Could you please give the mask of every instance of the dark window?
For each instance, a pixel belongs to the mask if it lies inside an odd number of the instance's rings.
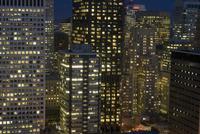
[[[21,6],[21,0],[18,0],[18,6]]]
[[[22,6],[25,6],[25,0],[22,0]]]
[[[32,0],[30,2],[30,6],[32,6],[33,5]]]
[[[44,6],[44,0],[41,0],[41,6]]]
[[[26,6],[30,6],[28,4],[28,1],[26,0]]]
[[[36,0],[34,0],[34,6],[36,6]]]
[[[37,3],[38,5],[36,6],[40,6],[40,0],[38,0]]]
[[[14,0],[14,4],[16,7],[17,3],[17,0]]]
[[[7,0],[7,6],[9,6],[9,0]]]
[[[3,0],[3,6],[5,6],[5,0]]]

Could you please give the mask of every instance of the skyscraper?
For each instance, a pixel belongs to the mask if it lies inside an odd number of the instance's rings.
[[[196,46],[193,43],[194,38],[197,30],[196,29],[197,19],[199,15],[200,0],[177,0],[175,1],[174,24],[172,32],[172,36],[168,43],[166,41],[164,48],[163,54],[161,59],[160,66],[161,74],[157,83],[158,88],[161,92],[160,93],[160,98],[161,102],[160,109],[161,114],[165,114],[165,116],[168,112],[168,102],[169,86],[170,80],[171,56],[171,52],[172,50],[181,49],[192,49]]]
[[[46,45],[46,57],[45,55],[46,61],[46,69],[48,73],[50,73],[54,71],[53,65],[54,59],[54,0],[46,0],[46,15],[45,24],[46,28],[45,26],[46,37],[45,41]]]
[[[60,63],[60,70],[59,72],[61,80],[59,86],[61,94],[60,97],[61,101],[61,128],[64,132],[64,134],[100,134],[100,77],[101,79],[100,72],[100,62],[98,58],[95,53],[92,53],[91,48],[85,45],[81,45],[75,46],[73,45],[71,50],[67,52],[61,52],[62,59]]]
[[[170,25],[170,21],[169,17],[166,13],[154,12],[144,11],[146,12],[136,12],[136,24],[132,32],[132,47],[128,49],[133,51],[131,55],[129,56],[132,56],[132,62],[131,64],[133,72],[128,75],[132,75],[133,85],[133,89],[135,93],[133,100],[136,100],[135,106],[133,106],[133,111],[135,111],[134,116],[137,117],[137,115],[146,115],[150,117],[152,117],[152,115],[158,111],[158,107],[160,104],[158,98],[158,94],[156,90],[156,82],[158,78],[159,72],[158,70],[159,66],[159,57],[157,54],[157,46],[164,43],[166,41],[168,41],[169,37]]]
[[[0,86],[1,90],[0,95],[0,133],[13,134],[23,133],[30,134],[39,134],[41,130],[45,125],[45,81],[45,51],[46,45],[45,41],[46,37],[45,27],[46,5],[46,0],[25,0],[0,0]]]
[[[156,99],[155,84],[157,76],[157,72],[158,64],[157,66],[158,60],[158,59],[156,55],[156,30],[153,28],[146,28],[148,29],[142,28],[137,28],[139,29],[135,29],[134,36],[135,47],[134,62],[135,66],[134,67],[135,76],[134,74],[134,87],[137,93],[137,96],[134,96],[138,98],[137,106],[137,110],[138,114],[143,115],[148,115],[150,118],[151,114],[152,114],[156,112]]]
[[[71,17],[65,20],[60,23],[60,32],[65,33],[67,36],[68,47],[70,47],[71,43],[71,39],[72,29],[72,21],[71,23],[72,18]]]
[[[73,6],[72,37],[72,43],[77,44],[91,44],[95,52],[100,56],[101,62],[102,81],[101,88],[101,121],[102,125],[106,125],[106,126],[110,131],[119,127],[120,121],[120,104],[119,100],[120,94],[119,92],[121,75],[121,60],[122,56],[123,36],[123,15],[124,11],[123,4],[123,0],[101,0],[97,1],[85,0],[73,0]]]
[[[66,34],[67,34],[69,39],[68,38],[68,42],[71,42],[71,38],[72,28],[71,17],[65,20],[60,23],[60,31]]]
[[[169,91],[170,81],[171,63],[171,55],[172,51],[180,49],[189,49],[192,47],[192,43],[190,41],[180,40],[179,41],[175,40],[170,40],[166,42],[165,42],[163,46],[163,50],[161,50],[161,56],[159,62],[159,71],[160,71],[156,86],[157,89],[159,93],[159,98],[160,102],[159,111],[161,116],[165,117],[166,120],[168,118],[169,106]]]
[[[124,47],[123,56],[122,67],[123,65],[121,83],[120,87],[120,91],[121,97],[120,95],[121,109],[121,130],[124,131],[129,130],[132,128],[133,118],[133,113],[136,113],[135,108],[133,109],[137,104],[135,101],[136,101],[133,96],[134,96],[133,81],[133,58],[134,51],[133,47],[132,38],[133,32],[132,32],[134,27],[136,23],[136,20],[135,11],[133,10],[131,5],[130,5],[126,7],[125,25],[124,29],[125,35],[125,43]]]
[[[47,72],[46,79],[46,96],[45,94],[46,101],[45,105],[46,109],[46,113],[45,111],[46,116],[45,116],[46,118],[45,123],[46,121],[46,126],[48,125],[57,123],[59,118],[58,119],[59,115],[58,98],[57,83],[59,79],[58,78],[56,72],[55,65],[54,54],[55,56],[54,39],[54,0],[46,0],[46,15],[45,26],[46,37],[45,41],[46,45],[46,57],[45,55],[46,61],[46,74]]]
[[[174,23],[173,34],[173,38],[176,40],[185,40],[192,41],[194,38],[196,31],[196,25],[197,19],[199,15],[200,11],[200,1],[198,0],[176,0],[175,3],[175,14]]]
[[[46,96],[45,94],[46,101],[45,105],[46,109],[45,108],[45,113],[46,117],[45,115],[46,128],[48,128],[49,126],[53,127],[51,126],[56,126],[59,122],[59,118],[60,112],[59,114],[60,109],[59,102],[59,92],[58,83],[60,79],[58,78],[58,74],[56,73],[51,73],[51,74],[46,76]]]
[[[170,130],[170,134],[199,134],[200,132],[200,127],[199,129],[200,124],[199,119],[200,121],[200,105],[199,107],[200,101],[200,84],[199,80],[200,70],[200,54],[199,52],[187,51],[174,51],[172,54],[172,59],[170,90],[170,95],[169,114]]]
[[[200,50],[200,15],[197,21],[197,29],[195,35],[194,44],[194,48]]]

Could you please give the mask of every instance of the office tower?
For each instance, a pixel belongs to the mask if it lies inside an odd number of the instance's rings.
[[[54,70],[53,66],[54,58],[54,0],[46,0],[46,17],[45,24],[46,28],[45,26],[46,37],[45,41],[46,45],[46,69],[48,73],[52,73]]]
[[[158,37],[157,38],[157,45],[162,44],[167,41],[169,40],[170,30],[170,18],[169,14],[168,14],[165,12],[146,11],[142,12],[137,12],[136,15],[137,27],[139,27],[141,26],[145,28],[151,27],[155,28],[157,33],[156,33]]]
[[[60,31],[66,34],[68,38],[68,44],[71,44],[71,40],[72,30],[72,21],[71,23],[72,18],[69,18],[65,20],[60,23]]]
[[[135,113],[133,107],[137,106],[137,104],[134,99],[133,96],[134,96],[133,83],[133,65],[132,67],[133,61],[133,54],[134,52],[132,44],[132,31],[136,23],[136,19],[135,12],[132,8],[133,7],[132,5],[128,5],[126,8],[125,25],[124,29],[125,35],[125,44],[124,46],[122,66],[123,66],[121,82],[120,91],[121,97],[120,95],[121,109],[121,130],[124,131],[129,130],[132,128],[133,118],[133,113]]]
[[[164,51],[162,56],[160,65],[161,67],[161,72],[162,74],[158,82],[158,86],[161,92],[159,93],[163,93],[166,92],[166,94],[169,92],[165,90],[169,89],[170,77],[170,72],[171,64],[170,66],[171,60],[171,52],[172,50],[183,49],[192,49],[196,46],[193,44],[193,40],[197,30],[196,29],[197,19],[199,15],[199,8],[200,2],[197,0],[176,0],[175,7],[175,11],[174,24],[172,32],[172,39],[170,39],[169,43],[168,41],[164,47]],[[168,111],[168,105],[167,107],[168,102],[168,98],[165,97],[169,95],[163,95],[165,94],[160,94],[161,102],[160,112],[164,114],[169,112]]]
[[[162,56],[163,56],[162,58],[161,69],[167,72],[170,72],[171,70],[171,55],[172,51],[176,50],[185,49],[183,50],[189,49],[192,45],[193,44],[189,41],[179,40],[181,41],[173,40],[169,40],[164,47],[164,52]]]
[[[50,127],[55,126],[59,123],[59,105],[58,100],[59,102],[58,89],[57,84],[59,79],[55,67],[55,56],[54,58],[55,53],[54,46],[55,46],[54,41],[54,0],[46,0],[46,14],[45,27],[46,37],[45,41],[46,45],[46,74],[47,72],[46,81],[46,86],[45,105],[45,121],[46,127],[45,131],[50,128]]]
[[[61,128],[65,134],[98,134],[100,126],[100,83],[100,62],[98,58],[94,52],[93,54],[90,46],[84,45],[73,45],[71,50],[67,52],[61,52],[62,59],[60,63],[60,76],[61,80],[59,85],[61,96],[60,95],[61,103]]]
[[[121,97],[120,95],[121,109],[121,130],[124,131],[129,131],[133,126],[134,121],[133,116],[134,115],[137,113],[137,98],[134,96],[138,96],[137,95],[136,89],[135,91],[133,87],[134,86],[133,79],[134,73],[133,69],[134,65],[133,60],[134,62],[134,47],[132,41],[133,43],[133,30],[136,24],[136,17],[135,13],[140,11],[144,11],[145,9],[146,8],[142,5],[135,5],[131,3],[129,4],[128,4],[126,8],[125,23],[124,31],[125,35],[125,44],[123,50],[123,55],[122,68],[123,66],[121,83],[120,90]]]
[[[162,114],[163,110],[163,106],[165,108],[167,107],[166,102],[167,102],[168,84],[167,82],[165,73],[160,69],[160,65],[163,63],[161,62],[162,56],[162,51],[159,50],[159,49],[164,47],[165,48],[167,43],[169,39],[170,33],[170,18],[168,14],[164,12],[150,12],[146,11],[148,12],[139,12],[137,13],[137,17],[138,27],[141,26],[143,26],[143,28],[150,28],[150,27],[155,29],[155,36],[152,38],[156,39],[152,42],[155,47],[154,49],[156,49],[154,51],[156,55],[157,61],[151,64],[154,64],[156,68],[154,68],[156,72],[155,73],[155,87],[154,92],[155,102],[155,111],[159,113],[161,112]],[[143,46],[144,48],[147,46]]]
[[[133,50],[133,54],[130,54],[133,56],[132,67],[132,73],[130,73],[132,76],[133,82],[133,89],[135,93],[134,98],[136,104],[133,108],[135,112],[134,114],[134,118],[141,117],[139,116],[149,117],[153,117],[153,113],[154,113],[158,112],[158,108],[160,104],[159,100],[158,99],[158,94],[155,87],[156,87],[156,83],[159,73],[158,68],[160,67],[158,66],[159,58],[157,54],[156,55],[157,50],[157,46],[163,43],[169,39],[169,32],[170,20],[168,15],[164,13],[155,12],[151,12],[145,11],[147,12],[136,12],[136,24],[132,32],[133,32],[132,37],[132,48],[129,50]]]
[[[58,86],[59,78],[57,73],[52,73],[46,76],[46,96],[45,94],[46,102],[46,106],[45,104],[46,110],[45,108],[46,112],[45,111],[46,117],[45,115],[46,128],[48,128],[50,126],[55,126],[59,124],[59,114],[60,116],[59,111],[60,111],[59,100],[59,91]]]
[[[57,30],[54,34],[54,43],[55,41],[54,46],[54,60],[53,64],[54,72],[57,72],[58,74],[58,70],[59,62],[58,64],[59,60],[58,58],[59,56],[59,51],[62,50],[68,50],[69,46],[68,37],[68,35],[62,32],[58,31]]]
[[[195,34],[194,43],[194,48],[200,50],[200,15],[197,21],[197,29]]]
[[[170,129],[170,134],[199,134],[200,132],[199,125],[200,127],[200,106],[199,108],[200,100],[200,84],[199,80],[200,70],[200,54],[199,52],[187,51],[174,51],[172,54],[171,76],[170,93],[169,115]]]
[[[159,71],[160,71],[156,86],[157,89],[159,93],[159,98],[160,102],[159,111],[162,116],[166,119],[168,118],[169,106],[169,92],[170,80],[171,62],[171,52],[175,50],[184,49],[190,49],[192,45],[193,44],[189,41],[179,40],[179,41],[170,39],[172,40],[167,41],[169,42],[165,42],[160,56],[159,62]]]
[[[173,38],[176,40],[185,40],[192,41],[194,38],[196,30],[196,25],[197,19],[199,15],[200,8],[200,1],[198,0],[176,0],[175,3],[175,14],[174,23],[173,34]]]
[[[72,43],[77,44],[91,44],[95,52],[100,56],[101,60],[102,83],[101,86],[101,121],[103,128],[107,127],[109,131],[115,130],[119,127],[120,123],[120,104],[119,99],[120,95],[119,93],[121,74],[121,61],[122,57],[123,35],[123,19],[124,15],[123,0],[104,0],[98,1],[84,0],[76,1],[78,0],[73,0],[73,7],[72,36]]]
[[[134,44],[135,48],[134,57],[134,62],[135,66],[134,67],[134,90],[136,90],[137,94],[137,105],[137,111],[139,115],[145,116],[149,116],[149,117],[154,113],[156,112],[156,101],[155,84],[157,76],[157,67],[158,59],[156,55],[156,32],[155,28],[136,28],[134,31]]]
[[[72,21],[71,23],[72,18],[69,18],[65,20],[60,23],[60,31],[64,33],[65,33],[70,36],[72,31],[71,28],[72,30]]]
[[[46,37],[45,27],[46,5],[46,1],[44,0],[31,1],[29,0],[23,1],[25,0],[1,0],[0,3],[0,62],[0,86],[1,90],[0,95],[0,133],[13,134],[23,133],[28,134],[39,134],[41,130],[45,127],[45,83],[45,51],[46,45],[45,41]]]

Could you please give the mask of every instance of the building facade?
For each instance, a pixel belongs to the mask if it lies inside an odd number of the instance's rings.
[[[72,43],[77,44],[91,44],[95,52],[100,56],[101,62],[102,81],[101,88],[101,119],[102,127],[109,131],[115,130],[119,128],[120,122],[120,101],[119,103],[120,93],[121,67],[122,52],[123,40],[123,20],[124,20],[123,16],[124,11],[123,4],[123,0],[106,0],[96,1],[84,0],[76,1],[78,0],[73,0],[73,4],[72,39]]]
[[[153,117],[153,113],[157,113],[159,111],[160,101],[158,95],[159,95],[159,91],[157,89],[157,83],[159,75],[159,56],[157,53],[157,46],[162,45],[164,45],[164,41],[168,41],[169,37],[170,29],[170,21],[169,17],[166,13],[154,12],[144,11],[146,12],[136,12],[136,24],[133,30],[132,40],[133,46],[133,60],[132,65],[133,71],[132,73],[134,86],[133,87],[136,93],[135,96],[134,100],[137,100],[137,106],[133,107],[134,111],[138,111],[135,113],[135,117],[140,116],[146,116]]]
[[[197,30],[196,29],[197,19],[199,15],[199,10],[200,4],[199,0],[176,0],[175,3],[174,21],[173,26],[171,37],[169,41],[165,43],[161,59],[160,60],[160,76],[158,79],[157,86],[160,91],[160,98],[161,102],[160,109],[160,113],[163,115],[167,115],[169,111],[168,103],[169,101],[169,87],[170,83],[171,57],[171,51],[179,49],[189,50],[194,48],[195,47],[196,47],[193,43],[194,38]]]
[[[156,98],[155,85],[158,72],[157,71],[158,65],[157,67],[158,59],[156,55],[156,39],[155,41],[156,34],[156,30],[153,28],[147,28],[149,29],[142,28],[138,28],[140,29],[135,29],[134,35],[135,39],[135,44],[136,50],[135,48],[134,63],[135,64],[134,69],[135,74],[134,77],[134,87],[137,92],[137,111],[139,115],[149,116],[150,117],[152,113],[156,113]]]
[[[46,127],[48,126],[52,126],[56,127],[59,123],[60,110],[59,97],[60,99],[59,95],[59,91],[58,84],[60,80],[57,73],[52,73],[46,76],[46,93],[45,97],[46,99],[46,103],[45,108],[46,106],[45,112],[46,110],[45,115],[46,115],[45,117]]]
[[[54,0],[46,0],[46,15],[45,24],[46,28],[45,26],[46,37],[45,41],[46,45],[46,69],[48,74],[52,73],[53,71],[54,73],[53,61],[54,63]]]
[[[45,41],[46,37],[45,27],[46,5],[46,0],[33,0],[35,1],[27,0],[0,0],[0,68],[0,86],[1,90],[0,95],[0,133],[13,134],[24,133],[29,134],[39,134],[41,130],[45,128],[45,59],[45,51],[46,45]]]
[[[71,17],[65,20],[60,23],[60,32],[65,33],[66,34],[68,39],[67,38],[69,46],[70,46],[71,42],[72,28],[72,21],[71,23],[72,18]]]
[[[121,130],[124,131],[128,131],[132,128],[133,118],[133,113],[137,113],[137,112],[136,108],[132,109],[134,108],[132,107],[137,107],[137,99],[136,99],[132,96],[137,95],[137,94],[133,88],[133,58],[134,53],[132,40],[133,32],[132,32],[134,27],[136,23],[136,19],[135,12],[132,8],[134,6],[129,5],[126,9],[125,24],[124,28],[125,36],[125,42],[123,54],[123,58],[122,65],[123,65],[121,82],[120,91],[121,97],[120,95],[121,109]]]
[[[64,134],[96,134],[100,133],[100,77],[100,61],[96,54],[91,51],[86,45],[79,45],[77,46],[73,45],[72,49],[68,52],[61,52],[62,58],[60,65],[60,76],[61,80],[59,85],[60,91],[60,105],[61,107],[60,112],[61,112],[60,116],[60,120],[61,128]]]
[[[200,101],[200,84],[199,80],[200,72],[200,53],[189,51],[174,51],[172,54],[171,72],[170,93],[169,115],[170,129],[170,134],[199,134],[200,132],[200,127],[199,129],[200,123],[200,109],[199,105]]]
[[[175,3],[175,13],[173,33],[173,38],[176,40],[183,40],[192,41],[194,39],[196,31],[197,18],[199,17],[200,9],[200,1],[198,0],[176,0]]]
[[[160,102],[159,111],[162,117],[163,117],[166,119],[168,118],[169,108],[169,91],[170,81],[171,63],[171,55],[172,51],[182,49],[189,49],[192,47],[192,43],[189,41],[179,40],[168,40],[170,41],[166,42],[165,43],[162,50],[161,55],[159,62],[159,72],[160,70],[159,76],[157,82],[157,86],[156,84],[159,94],[159,98]]]

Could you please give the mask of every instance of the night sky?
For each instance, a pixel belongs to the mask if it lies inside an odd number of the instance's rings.
[[[153,10],[164,11],[171,12],[173,8],[173,4],[174,0],[133,0],[138,4],[142,4],[146,5],[147,9],[149,10]],[[55,10],[55,17],[57,21],[59,21],[67,18],[71,16],[72,12],[72,0],[55,0],[55,5],[56,3]]]

